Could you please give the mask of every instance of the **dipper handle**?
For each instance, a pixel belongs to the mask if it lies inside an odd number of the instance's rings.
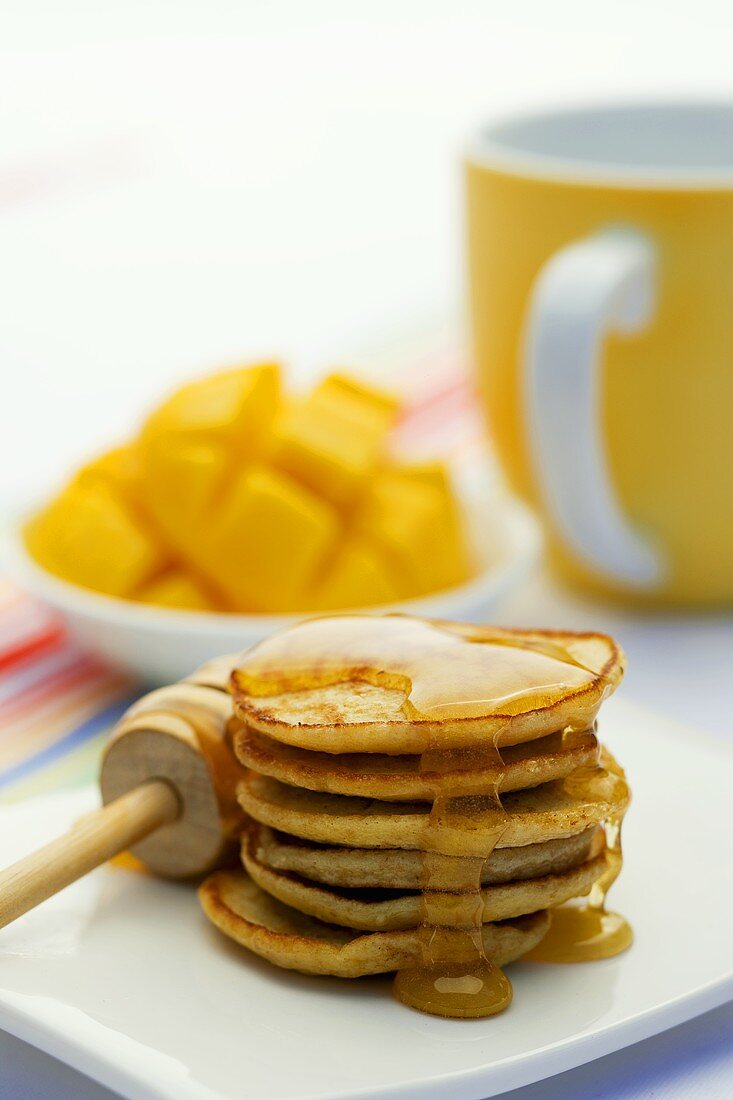
[[[176,821],[181,811],[180,801],[172,786],[164,780],[152,779],[140,784],[98,810],[86,815],[65,834],[0,872],[0,928],[4,927],[62,889],[152,833],[162,825]]]

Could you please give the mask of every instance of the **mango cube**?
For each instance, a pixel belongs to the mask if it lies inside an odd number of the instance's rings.
[[[79,585],[117,596],[128,596],[166,564],[166,558],[156,541],[129,508],[104,484],[81,484],[77,482],[72,484],[25,526],[25,537],[29,552],[48,570]]]
[[[408,467],[404,468],[394,467],[383,472],[374,481],[355,518],[356,529],[363,535],[371,537],[387,554],[397,577],[401,595],[407,597],[445,588],[464,580],[468,574],[465,544],[458,514],[446,474],[434,468]]]
[[[395,602],[399,597],[399,592],[385,556],[365,540],[352,538],[343,544],[314,593],[311,609],[325,611],[341,609],[355,609],[366,606],[385,605]]]
[[[279,403],[280,384],[278,364],[267,363],[260,365],[233,369],[196,380],[180,388],[151,415],[143,428],[142,437],[190,434],[198,438],[223,444],[239,455],[252,456],[258,454],[264,445]]]
[[[384,438],[395,416],[395,405],[388,396],[334,375],[322,383],[308,398],[293,405],[283,413],[274,430],[272,460],[274,464],[338,507],[348,507],[365,487],[379,460],[384,446]]]
[[[114,493],[134,508],[139,502],[142,472],[138,453],[135,445],[127,444],[108,450],[81,468],[76,475],[74,480],[83,485],[103,484],[110,488]]]
[[[174,609],[199,610],[209,610],[214,608],[214,603],[198,581],[181,569],[173,569],[147,583],[136,593],[135,598],[142,602]]]
[[[142,493],[144,505],[149,515],[167,541],[181,557],[197,559],[196,546],[203,524],[207,523],[209,514],[215,509],[218,496],[224,488],[230,461],[229,455],[222,444],[190,437],[170,438],[153,437],[140,441],[145,463],[145,477]]]
[[[145,422],[139,438],[138,451],[144,472],[142,495],[145,510],[165,541],[180,558],[195,565],[199,572],[208,576],[206,554],[202,546],[202,530],[210,524],[221,496],[245,463],[253,458],[267,444],[278,403],[280,390],[279,369],[275,364],[265,364],[218,373],[184,386],[163,403]]]
[[[471,563],[466,530],[447,467],[438,461],[400,466],[394,470],[393,477],[403,482],[428,486],[433,490],[436,506],[439,510],[436,526],[436,536],[434,540],[430,574],[430,586],[436,590],[456,585],[466,581],[471,573]]]
[[[337,409],[341,417],[365,428],[371,426],[372,431],[381,436],[393,426],[400,409],[400,403],[394,395],[361,382],[342,374],[332,374],[320,382],[313,391],[310,397],[311,403],[317,407]]]
[[[293,610],[303,605],[307,590],[324,558],[332,547],[339,533],[339,517],[333,508],[287,476],[263,466],[254,466],[240,475],[212,520],[210,530],[205,536],[207,573],[237,609]]]

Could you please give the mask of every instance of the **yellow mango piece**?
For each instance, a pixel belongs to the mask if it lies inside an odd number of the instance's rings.
[[[355,517],[356,529],[365,537],[373,539],[387,554],[398,577],[402,596],[411,596],[439,590],[461,582],[469,573],[466,543],[458,508],[451,491],[447,474],[432,464],[428,467],[396,467],[386,470],[376,478]]]
[[[221,444],[240,456],[251,456],[259,454],[267,440],[280,399],[280,378],[278,364],[268,363],[220,372],[194,381],[180,388],[151,414],[143,427],[142,437],[190,434],[200,439]]]
[[[307,589],[339,534],[339,516],[328,504],[288,477],[262,466],[254,466],[242,473],[237,479],[211,522],[211,528],[203,534],[207,575],[226,595],[236,609],[258,609],[262,611],[294,610],[303,605]]]
[[[335,375],[324,381],[309,397],[293,405],[283,413],[276,424],[273,435],[272,463],[338,507],[346,507],[363,491],[379,460],[384,446],[384,438],[394,418],[397,405],[384,395]]]
[[[337,553],[324,578],[316,588],[308,607],[313,610],[329,611],[343,609],[357,609],[362,607],[389,604],[399,599],[399,592],[384,555],[364,541],[354,538],[346,542]]]
[[[26,544],[32,556],[48,570],[79,585],[116,596],[128,596],[165,565],[165,555],[153,537],[125,503],[121,500],[103,483],[83,484],[76,482],[67,487],[62,493],[26,525],[24,533]]]
[[[310,399],[314,405],[325,408],[338,409],[340,416],[364,427],[371,426],[372,430],[381,435],[393,426],[400,408],[400,401],[395,395],[368,385],[351,377],[342,374],[334,373],[322,380],[313,391]]]
[[[141,467],[138,451],[134,444],[125,444],[106,451],[80,469],[74,480],[83,485],[92,485],[101,483],[107,486],[117,495],[128,503],[136,507],[140,498]]]
[[[380,440],[371,433],[361,433],[329,411],[317,410],[306,403],[289,410],[275,431],[275,443],[272,459],[276,466],[337,506],[345,506],[361,491],[376,464],[380,451]]]
[[[399,464],[388,468],[386,472],[390,478],[430,486],[439,490],[450,503],[454,500],[451,483],[448,471],[443,463],[436,461],[426,461],[424,462]]]
[[[145,508],[169,544],[184,558],[198,560],[196,545],[203,525],[216,505],[216,500],[224,487],[229,465],[229,457],[222,444],[189,437],[175,438],[156,437],[141,440],[141,449],[144,456],[144,479],[142,485],[142,497]]]
[[[136,594],[135,598],[142,602],[170,608],[194,610],[215,610],[214,602],[200,584],[191,576],[181,569],[173,569],[143,586]]]
[[[434,461],[397,467],[393,476],[432,487],[440,499],[439,539],[440,555],[435,562],[434,583],[438,589],[460,584],[469,578],[472,571],[471,558],[466,527],[461,506],[454,492],[452,481],[447,467],[442,463]]]

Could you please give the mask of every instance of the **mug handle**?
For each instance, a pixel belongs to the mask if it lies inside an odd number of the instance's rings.
[[[654,586],[663,576],[663,562],[657,551],[627,523],[611,480],[600,430],[600,362],[604,335],[611,330],[630,335],[642,329],[651,317],[654,301],[654,253],[650,242],[637,231],[607,230],[564,247],[547,261],[537,277],[531,293],[526,323],[524,354],[524,395],[530,451],[537,485],[551,520],[566,544],[591,567],[636,588]]]

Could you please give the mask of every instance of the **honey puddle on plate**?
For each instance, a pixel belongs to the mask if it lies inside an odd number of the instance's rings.
[[[238,672],[241,687],[253,696],[266,696],[357,680],[406,692],[408,719],[432,723],[420,769],[431,777],[433,800],[423,839],[422,884],[422,919],[419,931],[419,961],[397,973],[394,984],[395,995],[406,1004],[429,1014],[458,1018],[482,1018],[504,1010],[512,1000],[512,986],[503,972],[486,955],[483,942],[482,870],[509,823],[498,793],[501,726],[490,744],[448,749],[441,747],[440,723],[500,714],[507,716],[544,708],[597,682],[598,676],[578,663],[570,651],[554,641],[513,644],[510,636],[498,633],[495,640],[474,639],[427,622],[404,617],[341,616],[312,620],[261,643]],[[529,957],[549,961],[570,961],[606,957],[629,945],[631,932],[623,919],[605,911],[605,894],[620,869],[620,819],[608,825],[610,860],[586,907],[557,909],[546,948],[544,940]],[[587,800],[618,795],[624,777],[599,768],[579,768],[566,779],[569,791]],[[480,768],[498,776],[494,789],[480,795],[458,796],[439,777]],[[480,814],[486,851],[479,857],[465,857],[466,837],[473,833]],[[567,730],[564,737],[586,736],[588,731]]]

